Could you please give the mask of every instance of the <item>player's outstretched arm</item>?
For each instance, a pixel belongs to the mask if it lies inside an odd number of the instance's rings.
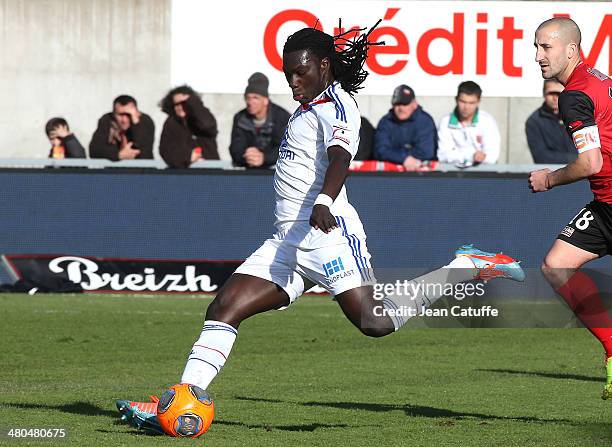
[[[339,146],[332,146],[327,149],[329,164],[325,175],[323,187],[317,200],[314,205],[310,219],[310,226],[328,233],[338,226],[334,216],[331,214],[329,206],[331,205],[341,191],[348,174],[351,158],[351,154],[346,150]],[[329,203],[325,203],[324,197],[321,196],[327,196]]]
[[[547,191],[554,187],[571,183],[578,181],[598,173],[601,169],[603,164],[603,160],[600,148],[595,148],[578,154],[578,158],[563,168],[553,171],[549,169],[544,169],[532,172],[529,178],[529,186],[534,193]]]

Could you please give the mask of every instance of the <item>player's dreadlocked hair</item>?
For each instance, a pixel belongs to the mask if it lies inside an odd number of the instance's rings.
[[[369,74],[363,67],[366,60],[369,47],[373,45],[384,45],[384,42],[369,42],[368,37],[380,22],[380,19],[368,32],[352,39],[345,37],[355,32],[354,29],[332,36],[315,28],[304,28],[289,36],[283,48],[283,54],[301,50],[308,50],[317,55],[320,59],[329,58],[333,76],[341,85],[343,89],[351,95],[357,92]],[[359,34],[367,28],[360,28]],[[338,28],[341,29],[341,21]]]

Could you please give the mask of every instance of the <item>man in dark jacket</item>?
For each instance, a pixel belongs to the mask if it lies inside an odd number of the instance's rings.
[[[263,73],[255,73],[249,78],[244,96],[246,104],[246,108],[237,113],[234,117],[231,136],[230,152],[235,165],[251,168],[265,168],[275,164],[278,158],[278,150],[284,134],[290,115],[286,110],[270,101],[268,95],[269,80]]]
[[[153,145],[155,129],[152,119],[147,115],[139,111],[136,100],[128,95],[121,95],[113,101],[113,112],[105,114],[99,119],[97,128],[89,145],[90,158],[104,158],[114,161],[129,159],[153,159]]]
[[[218,132],[216,119],[207,107],[205,107],[199,95],[190,86],[184,85],[170,90],[161,103],[162,111],[169,115],[163,126],[160,142],[160,155],[170,168],[187,168],[193,163],[201,159],[219,160],[216,138]]]
[[[45,130],[46,134],[52,146],[49,154],[49,158],[61,159],[70,158],[86,158],[85,150],[84,148],[76,137],[70,130],[68,123],[64,118],[56,117],[51,119],[46,123]]]
[[[435,124],[432,117],[417,103],[413,89],[405,85],[400,85],[395,90],[392,97],[393,108],[379,121],[374,140],[374,154],[377,159],[403,165],[407,172],[419,169],[423,161],[436,159],[437,145],[437,133]]]
[[[564,87],[557,81],[552,79],[544,81],[543,91],[544,99],[542,106],[532,113],[526,121],[526,132],[528,145],[535,163],[552,164],[567,164],[577,158],[577,151],[571,138],[567,132],[559,115],[558,98]]]
[[[373,156],[374,138],[376,130],[367,118],[361,115],[361,125],[359,134],[360,138],[359,146],[357,153],[353,159],[357,161],[372,160]]]

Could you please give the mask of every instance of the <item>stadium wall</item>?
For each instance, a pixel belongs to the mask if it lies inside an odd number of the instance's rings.
[[[0,130],[0,157],[43,158],[48,155],[48,144],[43,131],[44,123],[52,116],[65,116],[83,144],[87,146],[100,116],[110,110],[112,99],[122,93],[130,93],[138,99],[141,109],[152,116],[156,124],[156,150],[165,117],[156,104],[170,87],[172,0],[0,0],[0,20],[3,24],[3,31],[0,35],[0,53],[3,57],[0,73]],[[502,135],[501,163],[527,163],[531,161],[524,135],[524,123],[529,114],[539,106],[541,99],[521,96],[519,91],[515,97],[487,97],[487,91],[481,105],[497,119]],[[218,142],[222,157],[227,159],[232,117],[235,112],[243,107],[242,94],[206,94],[204,99],[218,119],[220,132]],[[363,95],[358,99],[362,112],[374,125],[389,108],[389,99],[394,85],[389,85],[389,95]],[[422,105],[437,121],[455,106],[452,96],[419,96],[419,85],[412,85]],[[296,105],[288,95],[273,95],[272,99],[290,110]],[[200,52],[193,53],[194,58],[204,57],[207,45],[217,45],[216,41],[202,40]],[[245,67],[245,83],[251,72],[262,69],[263,66]],[[211,66],[210,70],[221,70],[222,66]]]
[[[140,108],[151,116],[155,122],[158,137],[165,117],[156,105],[170,85],[170,0],[0,0],[0,21],[2,28],[0,35],[0,53],[2,57],[0,76],[0,157],[47,158],[50,146],[44,132],[45,121],[54,116],[64,116],[82,143],[86,148],[101,115],[110,111],[115,97],[123,93],[132,94],[139,102]]]

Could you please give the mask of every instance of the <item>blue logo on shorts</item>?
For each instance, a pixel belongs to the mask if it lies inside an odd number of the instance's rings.
[[[345,269],[342,262],[341,257],[338,257],[338,258],[331,261],[322,265],[328,278],[330,276],[341,271],[344,271]]]

